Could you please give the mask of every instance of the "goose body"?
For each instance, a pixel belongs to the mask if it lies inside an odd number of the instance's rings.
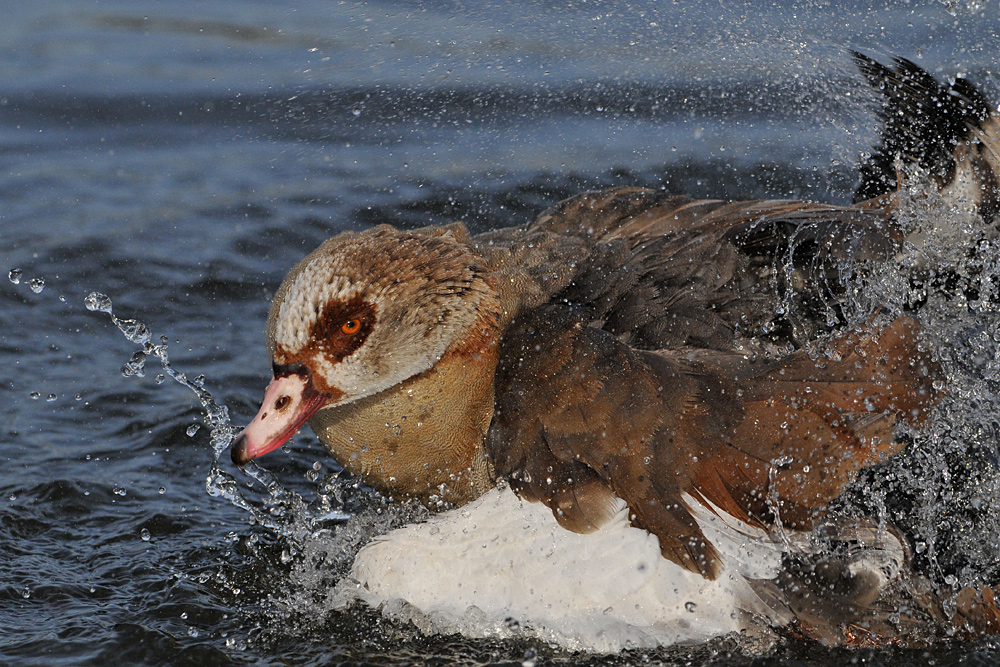
[[[283,444],[307,420],[333,457],[368,484],[396,500],[413,498],[444,511],[422,524],[401,527],[361,550],[352,569],[355,595],[385,609],[417,609],[436,628],[481,633],[513,620],[572,649],[619,650],[794,624],[798,631],[829,643],[851,643],[861,628],[877,642],[899,636],[908,621],[890,623],[886,599],[908,566],[905,538],[864,521],[830,523],[824,510],[860,469],[898,453],[906,443],[897,437],[898,427],[921,428],[940,396],[940,370],[912,317],[857,317],[844,307],[847,284],[866,263],[891,261],[908,232],[897,223],[893,182],[877,160],[863,168],[865,199],[850,207],[786,201],[694,200],[633,187],[574,196],[525,226],[470,236],[462,224],[403,231],[386,226],[334,236],[294,267],[274,297],[267,327],[274,375],[261,409],[233,446],[233,460],[240,465]],[[952,106],[947,136],[934,135],[948,150],[913,149],[900,126],[876,152],[931,165],[930,182],[941,196],[991,220],[997,198],[997,119],[971,84],[935,82],[905,60],[888,69],[861,55],[855,57],[872,84],[881,85],[890,107],[912,112],[943,96]],[[790,570],[789,558],[815,553],[823,569]],[[850,547],[838,557],[822,556],[817,537]],[[478,632],[462,620],[480,619]]]

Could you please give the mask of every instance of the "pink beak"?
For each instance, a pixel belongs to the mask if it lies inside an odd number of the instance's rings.
[[[231,456],[234,463],[240,466],[281,446],[305,424],[322,406],[327,399],[327,395],[316,391],[309,379],[294,373],[272,379],[265,392],[261,408],[255,417],[236,438],[231,449]]]

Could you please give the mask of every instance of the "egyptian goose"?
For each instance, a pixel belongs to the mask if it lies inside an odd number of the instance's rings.
[[[898,453],[906,444],[894,435],[901,422],[919,428],[940,397],[940,368],[923,344],[917,319],[848,312],[845,291],[865,262],[889,262],[907,233],[895,222],[897,164],[918,165],[945,198],[991,220],[996,215],[999,134],[990,106],[965,79],[943,86],[907,60],[886,67],[855,53],[861,71],[886,96],[884,143],[862,167],[861,201],[849,207],[790,201],[698,201],[635,187],[583,194],[560,203],[523,228],[502,229],[471,237],[461,223],[409,231],[382,226],[332,237],[294,267],[275,294],[266,328],[274,372],[259,413],[234,442],[231,458],[240,465],[279,447],[307,421],[339,464],[394,500],[414,499],[445,511],[379,538],[358,554],[352,572],[358,598],[423,617],[433,627],[483,634],[511,619],[566,647],[599,650],[700,640],[724,633],[785,625],[831,644],[889,641],[908,631],[907,622],[887,612],[887,593],[908,567],[906,539],[867,521],[827,520],[823,510],[858,470]],[[993,630],[989,590],[965,616]],[[939,602],[911,603],[931,617]],[[850,546],[831,556],[830,543]]]

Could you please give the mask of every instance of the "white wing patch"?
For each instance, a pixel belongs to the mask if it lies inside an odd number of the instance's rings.
[[[727,560],[724,573],[714,582],[662,558],[657,537],[629,524],[625,503],[618,499],[614,518],[592,534],[577,534],[561,528],[545,505],[522,501],[511,490],[496,488],[466,506],[437,515],[425,523],[406,526],[377,539],[359,552],[352,569],[352,579],[340,583],[340,595],[358,598],[396,618],[413,621],[426,632],[461,633],[473,637],[509,635],[513,626],[568,648],[609,652],[629,648],[696,642],[743,629],[751,622],[749,612],[761,612],[761,601],[744,580],[741,569],[758,574],[770,573],[780,558],[773,543],[761,556],[754,553],[752,566],[733,565],[728,556],[746,556],[737,532],[726,538],[734,548],[720,548]],[[709,521],[709,529],[726,536],[730,528]]]

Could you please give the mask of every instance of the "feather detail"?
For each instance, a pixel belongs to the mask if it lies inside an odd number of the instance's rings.
[[[917,322],[904,316],[883,329],[869,328],[832,340],[824,351],[802,350],[778,361],[747,359],[740,355],[706,350],[636,351],[606,332],[583,324],[579,311],[548,305],[514,322],[504,339],[496,381],[497,406],[486,444],[497,475],[507,478],[517,493],[547,504],[566,527],[597,527],[593,517],[602,518],[600,484],[628,503],[632,524],[657,534],[664,556],[711,579],[719,576],[720,557],[681,498],[685,493],[754,527],[807,529],[858,470],[898,452],[905,444],[894,437],[898,421],[918,426],[939,397],[932,383],[940,371],[920,344]],[[569,494],[574,483],[588,489],[582,501]],[[531,390],[541,378],[545,391]]]

